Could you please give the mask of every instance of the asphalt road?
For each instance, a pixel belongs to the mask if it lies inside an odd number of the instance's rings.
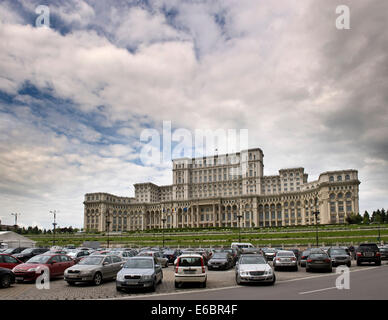
[[[350,271],[349,280],[350,289],[337,289],[336,284],[336,280],[339,275],[335,273],[329,274],[309,274],[304,277],[287,280],[280,280],[273,286],[255,285],[233,286],[220,289],[190,290],[186,292],[181,292],[177,294],[158,294],[151,296],[144,296],[140,299],[153,300],[286,300],[366,300],[371,299],[380,300],[384,300],[388,299],[388,265],[384,265],[380,267],[364,266]]]
[[[207,288],[199,288],[195,286],[178,289],[174,288],[174,270],[172,266],[163,270],[164,277],[162,285],[158,285],[155,293],[140,291],[124,293],[116,291],[115,281],[108,281],[99,286],[94,286],[90,284],[79,284],[70,287],[62,278],[51,281],[49,290],[38,290],[34,283],[15,284],[10,288],[0,289],[0,300],[95,300],[158,299],[162,300],[177,299],[192,299],[197,300],[212,299],[216,300],[221,299],[229,300],[244,299],[304,299],[388,299],[388,264],[386,260],[381,267],[368,266],[368,265],[357,267],[354,260],[350,275],[350,290],[339,290],[335,288],[335,281],[338,276],[334,270],[332,274],[322,273],[307,273],[303,267],[296,271],[276,271],[277,281],[274,287],[259,285],[253,285],[237,286],[235,282],[235,273],[234,269],[226,271],[208,271],[208,279]]]

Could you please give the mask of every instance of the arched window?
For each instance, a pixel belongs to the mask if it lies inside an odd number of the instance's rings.
[[[342,181],[342,176],[340,175],[337,176],[337,181]]]
[[[346,174],[348,175],[345,175],[345,180],[348,181],[350,180],[350,175]]]
[[[330,182],[334,182],[334,176],[330,176],[329,179]]]

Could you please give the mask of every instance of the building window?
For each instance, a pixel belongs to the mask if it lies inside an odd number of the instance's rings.
[[[330,176],[329,179],[330,182],[334,182],[334,176]]]

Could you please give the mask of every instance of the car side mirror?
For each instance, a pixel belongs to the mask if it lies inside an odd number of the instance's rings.
[[[51,261],[51,265],[52,264],[58,263],[55,261]]]
[[[158,264],[156,264],[155,267],[157,269],[159,269],[161,266]]]
[[[103,262],[104,267],[106,265],[108,265],[108,262]]]

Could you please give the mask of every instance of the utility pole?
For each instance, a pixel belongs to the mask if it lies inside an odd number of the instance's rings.
[[[165,226],[166,218],[162,218],[161,220],[162,220],[163,229],[162,230],[163,243],[162,247],[164,248],[165,243],[164,234],[164,230]]]
[[[107,241],[107,248],[109,248],[109,235],[110,229],[109,227],[111,222],[110,221],[109,217],[109,213],[108,211],[106,222],[107,236],[108,236]]]
[[[60,211],[54,210],[49,212],[52,213],[54,216],[53,229],[54,227],[53,232],[53,246],[55,246],[55,243],[56,239],[55,241],[56,227],[57,223],[56,222],[56,213]]]
[[[239,234],[239,242],[241,242],[241,226],[240,221],[243,216],[241,215],[237,215],[238,220]]]
[[[15,218],[15,222],[14,226],[15,228],[15,232],[17,229],[17,217],[20,216],[20,213],[11,213],[11,216],[12,214]]]

